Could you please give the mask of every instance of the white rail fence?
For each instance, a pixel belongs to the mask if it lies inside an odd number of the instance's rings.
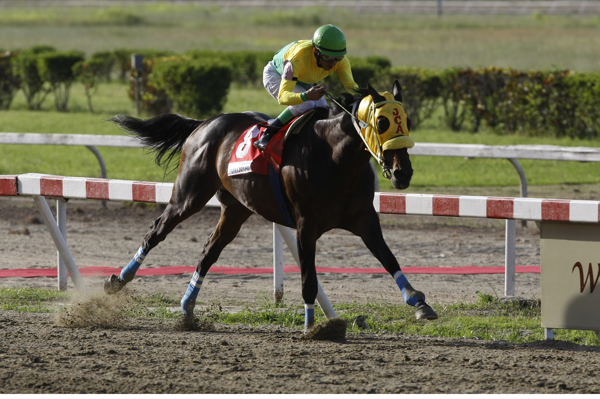
[[[498,158],[507,159],[515,168],[519,175],[521,197],[527,197],[527,178],[517,159],[557,160],[561,161],[600,162],[600,148],[580,147],[562,147],[546,145],[531,145],[493,146],[474,144],[456,144],[420,143],[409,151],[411,155],[462,157],[477,158]],[[73,145],[84,146],[90,149],[98,159],[103,179],[107,176],[106,167],[102,156],[95,146],[115,147],[144,148],[135,138],[127,136],[68,134],[17,133],[0,133],[0,144],[63,145]],[[516,245],[516,224],[514,218],[506,218],[505,249],[505,266],[507,271],[505,285],[505,295],[510,296],[514,295],[514,271],[516,259],[515,251]],[[135,184],[136,190],[144,191],[143,187],[150,185],[156,186],[156,196],[157,200],[150,197],[137,199],[142,201],[147,200],[166,203],[171,192],[172,185],[161,183],[146,183],[140,182]],[[277,236],[277,231],[282,229],[274,229],[274,260],[279,259],[283,266],[283,255],[279,250],[281,238]],[[283,288],[283,276],[275,275],[275,291]],[[62,202],[57,201],[57,213],[60,219],[65,217]],[[288,244],[295,240],[289,230],[281,233]],[[118,192],[119,181],[112,180],[111,186],[114,192]],[[208,206],[218,206],[216,199],[212,199]],[[109,198],[92,196],[91,198],[106,200]],[[291,251],[295,251],[295,245],[288,245]],[[88,179],[90,186],[95,186],[92,179]],[[79,192],[75,198],[85,198]],[[123,200],[133,200],[126,196],[122,196]],[[66,280],[60,280],[64,285]]]
[[[66,198],[168,203],[174,184],[45,175],[41,174],[0,175],[0,196],[26,195],[33,198],[54,241],[59,253],[59,288],[66,288],[67,269],[74,284],[80,294],[87,295],[87,289],[66,243]],[[382,193],[376,192],[373,204],[378,213],[409,215],[418,215],[507,219],[507,238],[511,227],[514,232],[515,220],[529,220],[542,223],[566,222],[573,226],[600,224],[600,201],[591,201],[496,197]],[[289,228],[274,224],[273,232],[274,242],[274,297],[279,299],[283,292],[283,241],[299,264],[295,237]],[[514,252],[514,247],[509,247],[507,241],[505,273],[505,295],[514,295],[514,282],[515,269],[514,258],[509,257],[509,252]],[[567,321],[565,325],[561,320],[547,322],[542,318],[546,339],[553,339],[553,323],[558,323],[559,328],[581,329],[586,323]],[[328,319],[338,317],[319,283],[317,301]],[[45,197],[57,198],[57,220],[52,215]],[[218,204],[214,196],[207,205],[213,206]],[[597,329],[595,322],[583,329]],[[589,313],[584,313],[584,320],[589,319]],[[592,280],[592,291],[595,284]]]
[[[411,155],[463,157],[478,158],[497,158],[506,159],[514,166],[520,177],[520,191],[521,197],[527,197],[527,183],[525,173],[516,159],[551,160],[589,162],[600,162],[600,148],[578,147],[564,147],[545,145],[529,145],[497,146],[462,144],[420,143],[409,151]],[[99,161],[102,177],[106,178],[106,169],[102,156],[95,146],[143,148],[141,144],[132,137],[116,135],[51,134],[29,133],[0,133],[0,144],[61,145],[72,145],[85,146],[91,150]],[[514,296],[514,273],[516,261],[516,221],[512,218],[506,218],[505,251],[505,296]],[[283,231],[284,227],[274,229],[274,260],[280,262],[283,268],[283,257],[281,249],[281,237],[277,236],[277,231],[282,234],[291,251],[295,251],[295,244],[290,246],[290,242],[296,242],[290,231]],[[145,185],[157,185],[157,190],[167,190],[169,199],[172,185],[161,183],[141,183],[136,183],[135,187],[141,187]],[[276,274],[275,279],[276,296],[279,288],[283,289],[283,276]],[[57,214],[64,219],[61,202],[57,201]],[[165,192],[157,192],[158,198],[164,203],[168,203],[168,198],[163,198]],[[212,199],[207,206],[218,206],[216,199]],[[115,187],[119,185],[118,181],[113,180],[111,185]],[[107,200],[108,198],[92,197],[98,199]],[[521,220],[535,220],[522,217]]]
[[[582,223],[599,223],[600,201],[591,201],[473,196],[438,195],[432,194],[401,194],[376,192],[374,199],[374,207],[378,213],[388,214],[507,219],[507,235],[505,266],[505,295],[510,296],[514,295],[515,260],[514,252],[514,240],[510,239],[516,220],[577,222]],[[58,263],[59,288],[64,289],[66,282],[66,270],[73,276],[80,278],[73,259],[66,245],[66,202],[59,199],[93,199],[160,203],[165,204],[169,202],[173,187],[172,183],[141,182],[120,180],[57,176],[40,174],[0,175],[0,196],[32,196],[46,223],[58,249],[60,257],[65,261],[66,269]],[[274,280],[275,298],[283,292],[283,259],[282,240],[285,242],[299,265],[295,238],[291,229],[274,224]],[[57,198],[57,222],[53,218],[44,197]],[[219,202],[213,197],[206,206],[220,206]],[[73,280],[78,289],[85,290],[80,281]]]
[[[281,9],[322,8],[334,11],[341,8],[353,12],[379,14],[385,13],[410,14],[441,14],[464,15],[524,15],[536,13],[547,14],[580,15],[600,14],[600,1],[594,0],[570,0],[566,1],[554,0],[547,1],[507,0],[496,1],[458,0],[390,0],[386,1],[370,0],[312,0],[221,0],[217,1],[201,0],[172,0],[167,3],[174,5],[190,5],[230,9],[247,8]],[[142,4],[154,4],[161,1],[155,0],[57,0],[32,1],[0,0],[0,8],[19,7],[81,7],[138,6]]]

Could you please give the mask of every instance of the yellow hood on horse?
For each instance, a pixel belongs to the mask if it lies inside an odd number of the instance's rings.
[[[386,100],[374,104],[372,96],[365,97],[359,104],[357,114],[358,119],[367,123],[367,128],[361,128],[361,135],[368,149],[377,159],[381,163],[383,159],[383,151],[388,150],[414,147],[415,143],[413,139],[409,137],[409,132],[407,122],[407,115],[401,102],[395,100],[393,94],[386,92],[380,93]],[[390,121],[388,129],[384,132],[379,132],[377,126],[377,118],[381,116],[385,117]]]

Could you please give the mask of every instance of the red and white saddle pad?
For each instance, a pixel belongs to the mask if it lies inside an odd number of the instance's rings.
[[[267,161],[263,154],[252,144],[259,139],[261,128],[257,125],[253,125],[244,132],[237,141],[233,149],[228,167],[228,176],[231,176],[253,172],[261,174],[268,175]]]
[[[255,173],[264,175],[268,175],[268,164],[270,163],[273,167],[274,171],[278,174],[282,158],[283,145],[285,134],[291,123],[280,130],[268,143],[263,154],[252,144],[260,138],[264,129],[257,125],[253,125],[244,132],[237,141],[233,149],[228,166],[228,176],[232,176],[249,173]]]

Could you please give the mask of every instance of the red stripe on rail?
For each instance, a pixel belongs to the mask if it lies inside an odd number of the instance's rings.
[[[100,199],[109,200],[109,185],[106,179],[86,179],[86,199]]]
[[[63,197],[63,178],[53,177],[42,177],[40,180],[40,195],[44,196],[57,197]]]
[[[384,193],[380,193],[380,213],[397,214],[406,214],[406,194]]]
[[[570,221],[570,201],[566,200],[542,200],[542,220],[555,221]]]
[[[514,198],[488,198],[486,205],[486,212],[488,218],[512,219],[514,215]]]
[[[156,202],[156,183],[146,182],[134,182],[132,186],[132,193],[134,202],[152,202],[152,203]]]
[[[4,175],[0,177],[0,196],[18,196],[17,185],[17,179],[18,175]]]
[[[440,216],[459,216],[459,196],[450,196],[448,195],[444,196],[440,196],[434,195],[432,203],[433,215]]]

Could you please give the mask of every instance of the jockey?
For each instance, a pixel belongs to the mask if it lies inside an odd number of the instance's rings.
[[[254,143],[255,147],[262,151],[275,133],[295,117],[317,107],[329,107],[323,96],[326,87],[320,85],[312,85],[336,71],[347,91],[353,94],[358,87],[353,78],[350,63],[346,56],[346,38],[340,29],[333,25],[324,25],[317,29],[312,40],[302,40],[291,43],[278,51],[264,69],[263,74],[263,83],[266,90],[282,105],[289,105],[265,130],[261,138]]]

